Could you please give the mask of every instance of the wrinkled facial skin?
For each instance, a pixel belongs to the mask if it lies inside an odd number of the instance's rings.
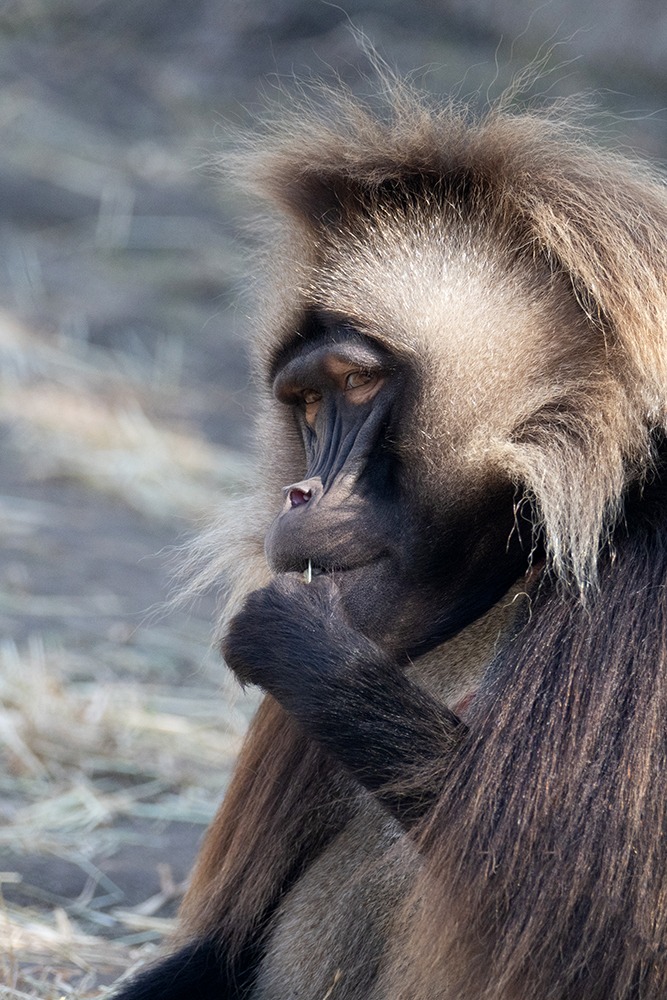
[[[417,656],[440,644],[491,607],[526,568],[531,537],[523,538],[515,523],[514,490],[510,483],[480,484],[478,489],[443,504],[417,492],[405,454],[399,459],[396,446],[410,413],[414,377],[406,365],[374,342],[347,327],[339,327],[310,341],[278,367],[274,380],[275,397],[291,409],[303,438],[307,473],[302,481],[286,485],[284,505],[266,535],[266,552],[269,565],[276,574],[296,573],[329,574],[340,592],[342,608],[350,624],[395,656]]]

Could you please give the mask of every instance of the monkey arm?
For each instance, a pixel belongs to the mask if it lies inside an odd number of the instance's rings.
[[[243,683],[255,683],[269,691],[311,737],[368,789],[408,829],[432,807],[440,790],[433,778],[434,767],[450,759],[468,730],[463,721],[408,678],[397,662],[377,645],[349,626],[342,612],[335,584],[327,577],[318,577],[308,586],[296,577],[280,576],[267,587],[250,594],[242,611],[234,618],[222,647],[226,660]]]
[[[467,731],[466,725],[453,713],[413,682],[371,642],[365,648],[357,650],[356,660],[346,662],[356,673],[357,683],[350,684],[333,677],[321,692],[321,703],[303,724],[311,735],[328,751],[408,829],[429,812],[441,795],[441,788],[434,776],[437,766],[448,760],[455,753]],[[293,714],[304,712],[299,704]]]

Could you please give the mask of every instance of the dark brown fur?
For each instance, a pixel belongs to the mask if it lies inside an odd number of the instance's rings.
[[[267,696],[254,719],[223,806],[208,833],[181,913],[185,935],[221,936],[232,953],[244,945],[249,930],[276,904],[276,899],[345,824],[352,814],[356,795],[344,778],[272,699]],[[221,913],[221,896],[229,901]]]
[[[448,980],[446,996],[515,997],[657,998],[667,995],[667,880],[665,858],[667,728],[667,489],[643,497],[642,508],[654,507],[643,524],[633,520],[616,541],[613,560],[606,557],[600,571],[600,589],[587,605],[554,589],[538,596],[531,621],[495,663],[485,696],[474,705],[469,720],[474,737],[442,781],[448,795],[422,831],[421,850],[429,862],[420,884],[422,915],[411,946],[419,976],[426,972],[426,986],[396,989],[395,996],[433,996],[430,983]],[[452,905],[459,917],[452,927]]]
[[[518,630],[508,601],[504,627],[494,621],[478,653],[478,622],[469,628],[470,658],[457,656],[457,638],[414,665],[412,675],[451,706],[480,684],[468,715],[469,735],[461,749],[416,779],[440,790],[438,805],[409,836],[384,821],[380,810],[269,698],[253,726],[230,791],[207,837],[183,911],[183,941],[215,940],[225,961],[253,942],[267,951],[256,997],[358,1000],[662,1000],[667,994],[667,677],[667,497],[663,433],[667,425],[667,198],[664,186],[648,169],[584,145],[579,134],[549,115],[515,114],[500,106],[479,120],[455,106],[433,111],[407,89],[395,87],[382,118],[343,96],[331,98],[325,114],[303,106],[277,125],[245,155],[243,171],[278,210],[271,251],[273,276],[254,353],[265,390],[276,358],[314,306],[344,316],[419,371],[419,386],[402,446],[414,465],[415,489],[428,489],[437,502],[466,504],[480,481],[502,474],[529,500],[547,566],[518,589],[532,594]],[[232,611],[267,578],[261,539],[282,487],[303,475],[301,445],[267,390],[263,392],[266,488],[246,509],[204,579],[229,566],[234,574]],[[446,342],[446,327],[428,286],[440,259],[452,272],[454,329],[474,308],[492,331],[520,303],[514,346],[496,369]],[[354,916],[349,942],[335,905],[385,878],[387,901],[379,917],[375,895]],[[402,274],[415,260],[415,292]]]

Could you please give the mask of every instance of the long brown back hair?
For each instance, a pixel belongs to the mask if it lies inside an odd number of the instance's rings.
[[[304,104],[269,127],[242,157],[242,172],[278,212],[271,231],[270,291],[255,349],[262,403],[266,492],[253,498],[253,515],[210,537],[203,551],[211,567],[202,576],[230,572],[234,606],[266,576],[261,533],[282,486],[298,477],[300,445],[277,412],[268,391],[271,361],[308,307],[334,293],[327,275],[336,260],[336,293],[344,300],[374,280],[380,252],[359,250],[364,227],[394,241],[389,204],[413,200],[418,177],[425,213],[437,198],[457,217],[475,212],[506,258],[511,251],[535,267],[533,294],[548,286],[577,310],[584,358],[593,344],[595,363],[578,371],[522,426],[489,443],[488,457],[530,497],[547,554],[547,570],[528,623],[493,663],[470,717],[471,738],[458,757],[431,778],[442,786],[442,801],[418,837],[426,868],[407,912],[407,939],[397,933],[392,995],[413,999],[442,996],[547,1000],[586,994],[588,1000],[667,997],[664,950],[667,946],[665,818],[665,603],[667,519],[654,435],[667,426],[667,202],[664,184],[646,167],[583,145],[579,134],[548,114],[515,114],[502,104],[480,120],[454,105],[434,111],[408,89],[395,84],[379,117],[344,94],[329,98],[325,113]],[[215,938],[235,950],[259,929],[278,899],[359,805],[357,789],[269,698],[252,728],[231,788],[208,837],[183,909],[186,934]],[[382,334],[389,348],[438,361],[433,333],[388,325]],[[442,414],[435,405],[419,457],[435,480],[446,473]],[[355,205],[361,213],[348,268],[343,267]],[[524,358],[517,343],[517,361],[539,378],[542,359]],[[445,392],[436,379],[428,388],[432,402]]]
[[[448,982],[452,997],[562,999],[584,996],[591,1000],[667,997],[667,478],[652,484],[631,506],[609,549],[601,557],[599,591],[585,604],[553,582],[542,586],[529,621],[491,666],[489,682],[471,712],[469,740],[459,756],[441,774],[443,797],[417,838],[426,863],[417,891],[422,917],[415,923],[411,908],[413,972],[425,974],[420,986],[409,978],[393,995],[408,998],[433,997],[433,983]]]

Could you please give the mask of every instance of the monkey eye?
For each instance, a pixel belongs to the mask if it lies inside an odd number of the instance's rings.
[[[320,401],[322,397],[321,393],[316,390],[312,389],[306,389],[301,391],[301,398],[304,403],[308,404],[312,404]]]
[[[352,372],[345,377],[345,389],[355,389],[367,385],[376,380],[377,376],[373,373],[364,370]]]

